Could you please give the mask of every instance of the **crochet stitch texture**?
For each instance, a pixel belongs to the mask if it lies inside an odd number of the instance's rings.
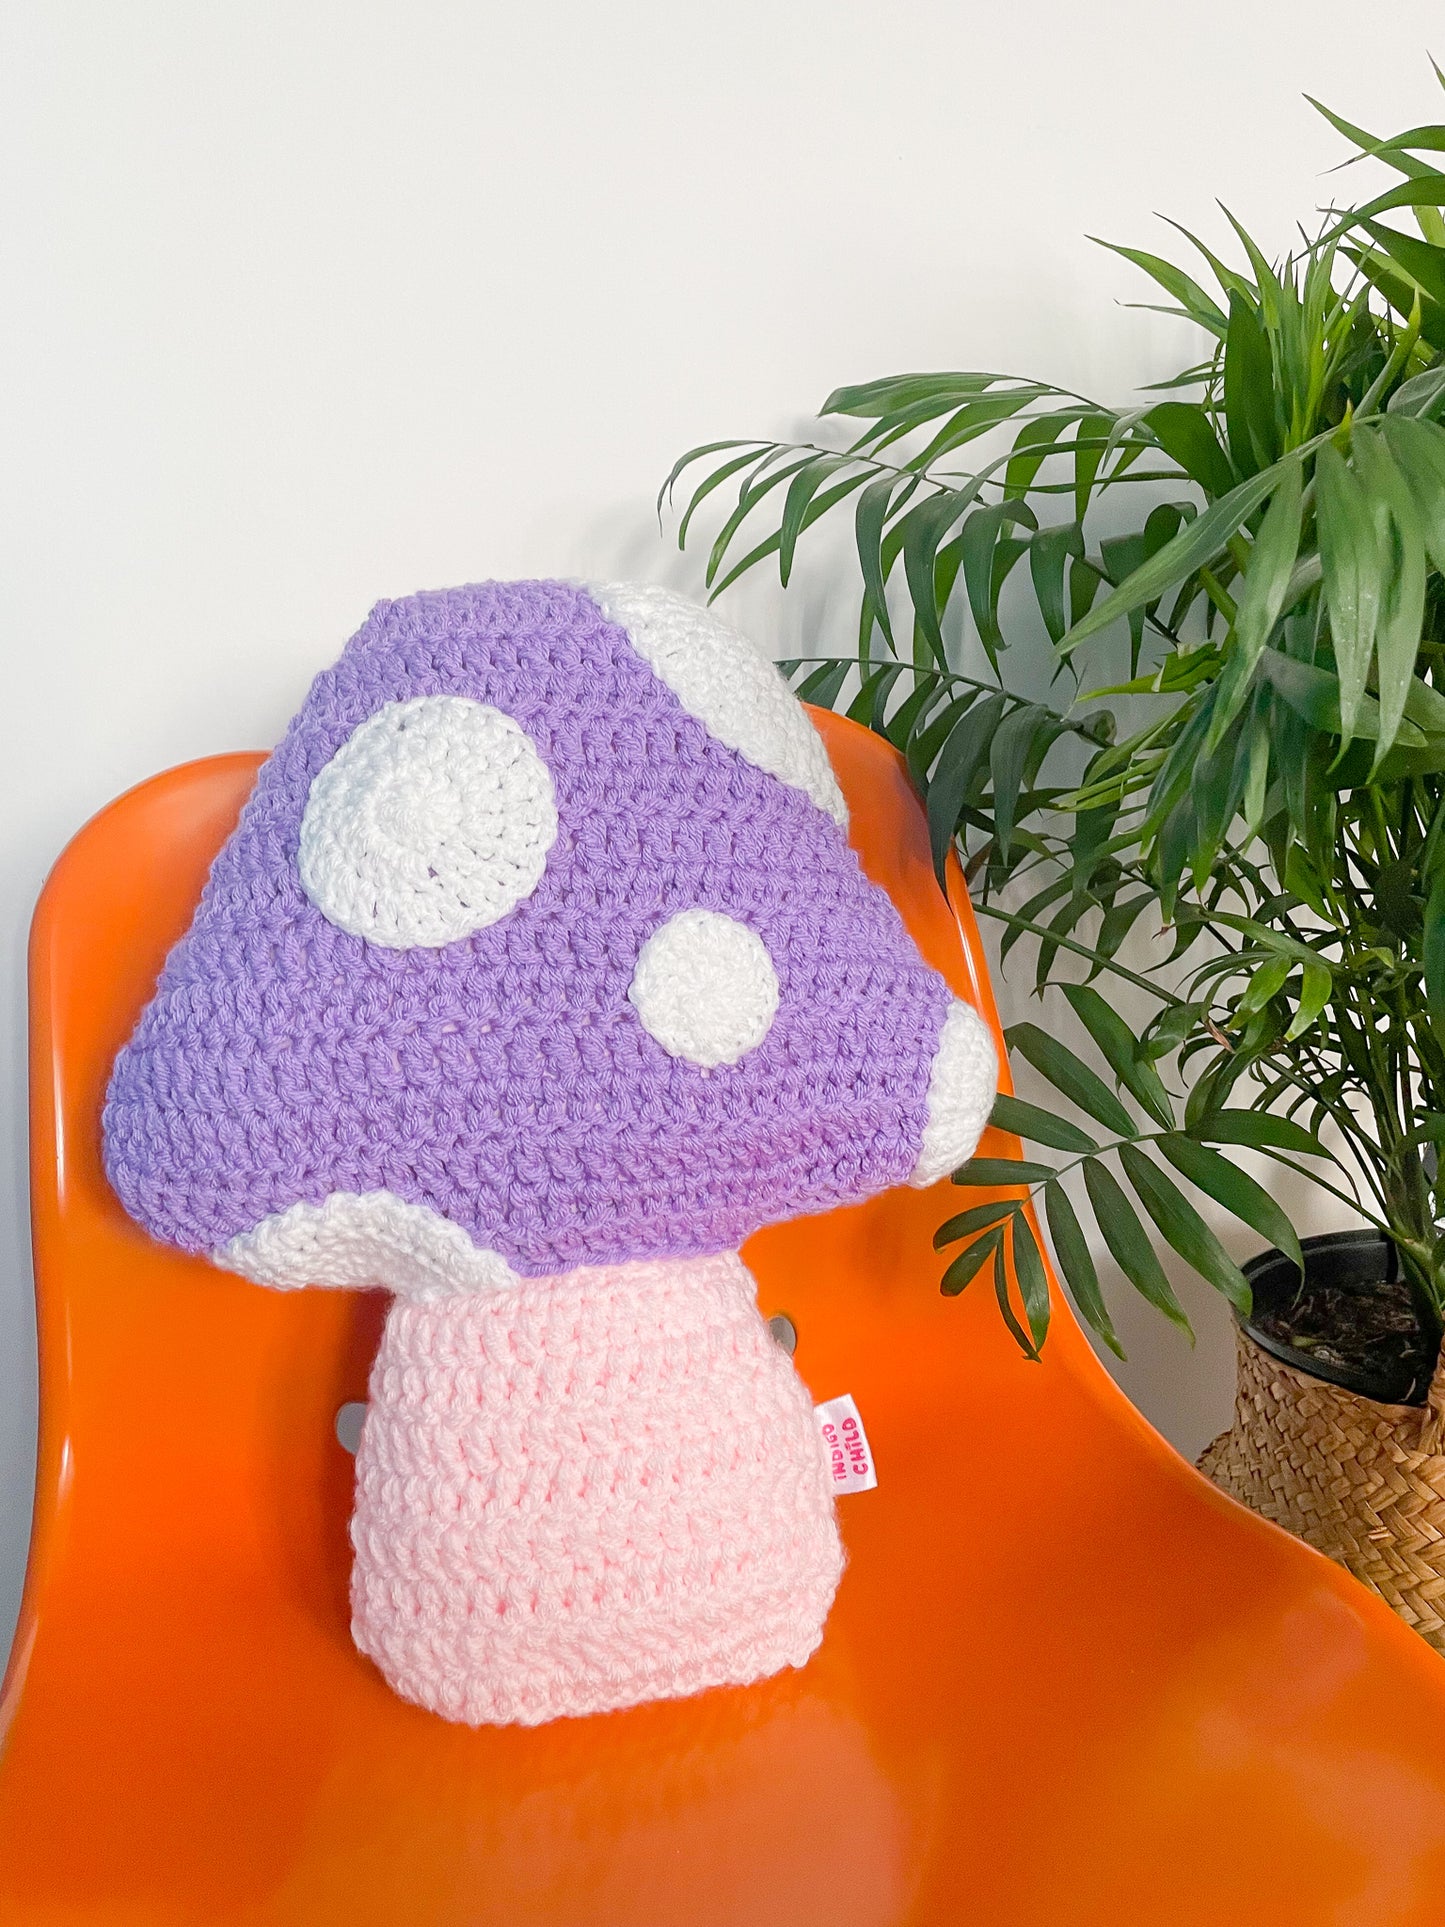
[[[517,1295],[483,1294],[398,1305],[385,1326],[357,1468],[353,1605],[356,1640],[406,1696],[455,1721],[534,1723],[767,1676],[786,1665],[802,1666],[816,1647],[844,1563],[807,1391],[755,1310],[753,1281],[734,1253],[685,1262],[580,1270]]]
[[[919,957],[890,900],[861,874],[823,744],[773,666],[708,612],[655,587],[534,582],[475,586],[382,603],[311,693],[266,766],[112,1078],[104,1119],[106,1170],[125,1207],[154,1235],[271,1286],[379,1287],[394,1293],[357,1460],[353,1633],[398,1692],[455,1720],[528,1722],[761,1677],[815,1649],[843,1563],[828,1477],[802,1381],[768,1335],[734,1247],[761,1224],[942,1175],[969,1156],[990,1110],[997,1070],[987,1028]]]
[[[583,1264],[734,1249],[759,1224],[845,1202],[909,1178],[926,1121],[929,1073],[950,999],[942,980],[921,961],[887,896],[866,881],[844,836],[804,791],[765,772],[710,735],[583,591],[557,583],[491,584],[380,605],[335,667],[320,675],[215,864],[192,930],[168,960],[157,994],[115,1070],[106,1114],[107,1170],[127,1209],[160,1238],[208,1253],[297,1202],[382,1191],[436,1211],[524,1275],[549,1275]],[[553,781],[558,827],[537,887],[504,917],[440,947],[389,948],[338,926],[306,895],[297,861],[311,786],[384,706],[439,695],[488,704],[525,731]],[[674,915],[698,908],[744,923],[764,944],[780,982],[777,1015],[764,1039],[725,1074],[672,1055],[647,1033],[627,995],[644,942]]]
[[[298,870],[306,894],[332,925],[389,948],[438,947],[494,922],[534,890],[558,827],[551,778],[527,735],[495,708],[454,696],[424,696],[388,704],[361,725],[313,781],[301,823]]]

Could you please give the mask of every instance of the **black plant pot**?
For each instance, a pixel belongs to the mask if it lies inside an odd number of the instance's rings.
[[[1276,1248],[1260,1254],[1242,1266],[1255,1298],[1252,1315],[1239,1321],[1251,1340],[1265,1351],[1299,1371],[1382,1403],[1424,1405],[1440,1350],[1439,1332],[1423,1320],[1403,1283],[1397,1250],[1389,1240],[1371,1229],[1326,1234],[1301,1240],[1306,1269],[1304,1281],[1292,1260]],[[1339,1294],[1381,1296],[1383,1287],[1398,1286],[1390,1296],[1407,1314],[1411,1330],[1399,1332],[1397,1342],[1377,1348],[1371,1367],[1357,1367],[1297,1343],[1268,1326],[1273,1318],[1286,1322],[1302,1291],[1331,1290]]]

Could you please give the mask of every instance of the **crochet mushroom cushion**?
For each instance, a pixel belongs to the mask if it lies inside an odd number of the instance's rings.
[[[773,665],[710,614],[659,588],[530,582],[476,586],[380,604],[307,700],[267,764],[111,1080],[104,1120],[107,1173],[127,1210],[152,1234],[267,1286],[379,1287],[393,1294],[357,1458],[352,1631],[398,1692],[454,1720],[529,1723],[764,1677],[816,1649],[843,1564],[828,1473],[804,1386],[762,1321],[736,1247],[759,1225],[940,1177],[970,1155],[990,1109],[997,1071],[988,1030],[919,957],[888,897],[861,874],[823,743]]]

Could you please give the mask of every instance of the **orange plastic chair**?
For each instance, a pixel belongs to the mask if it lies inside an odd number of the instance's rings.
[[[395,1698],[348,1639],[350,1462],[333,1429],[339,1406],[362,1397],[383,1307],[367,1295],[270,1293],[153,1244],[122,1215],[99,1167],[98,1114],[107,1074],[250,786],[259,758],[236,754],[195,763],[142,784],[80,832],[46,885],[33,933],[33,1190],[42,1392],[37,1515],[22,1618],[0,1713],[0,1919],[17,1927],[171,1927],[175,1923],[372,1927],[772,1927],[965,1923],[972,1927],[1249,1927],[1438,1927],[1445,1914],[1445,1665],[1343,1572],[1216,1493],[1147,1427],[1101,1370],[1061,1298],[1042,1365],[1020,1358],[983,1287],[945,1301],[930,1235],[957,1192],[905,1193],[761,1233],[747,1248],[764,1309],[796,1321],[798,1366],[817,1398],[854,1393],[876,1449],[879,1489],[841,1501],[850,1561],[821,1650],[805,1670],[760,1685],[529,1730],[455,1728]],[[860,727],[820,714],[866,869],[894,895],[924,953],[997,1025],[978,934],[958,876],[951,911],[934,887],[921,813],[897,757]]]

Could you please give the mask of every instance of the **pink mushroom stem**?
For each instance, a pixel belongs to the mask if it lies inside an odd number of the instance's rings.
[[[735,1253],[584,1269],[495,1291],[395,1301],[372,1375],[369,1409],[357,1458],[353,1634],[398,1693],[448,1718],[469,1723],[537,1723],[760,1678],[805,1662],[818,1645],[843,1564],[827,1467],[806,1388],[760,1318],[751,1276]]]

